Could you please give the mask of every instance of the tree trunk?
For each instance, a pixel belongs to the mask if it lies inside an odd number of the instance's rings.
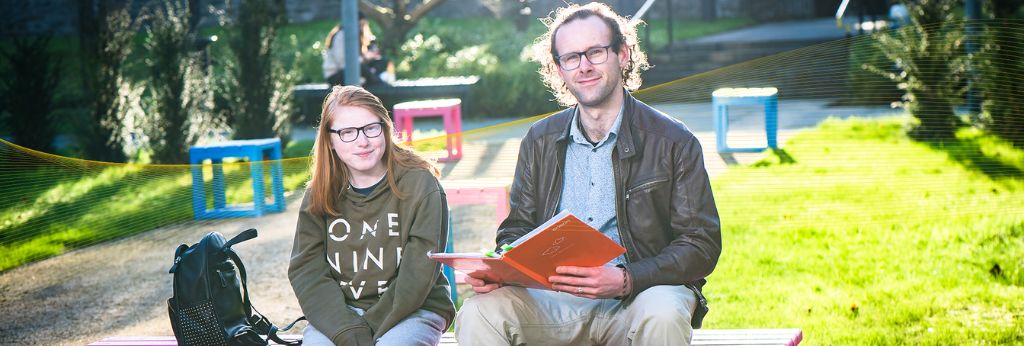
[[[949,100],[933,92],[919,92],[914,94],[917,99],[910,111],[921,123],[909,132],[910,137],[921,141],[930,142],[943,142],[955,139],[955,132],[961,125],[959,120],[953,111],[953,105]]]

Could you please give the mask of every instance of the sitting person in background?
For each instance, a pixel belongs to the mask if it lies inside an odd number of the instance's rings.
[[[388,83],[394,80],[394,68],[392,63],[382,55],[376,42],[368,22],[361,12],[358,17],[359,34],[360,66],[361,84],[367,84]],[[341,24],[337,24],[329,33],[324,43],[323,63],[322,65],[324,77],[329,85],[339,85],[344,84],[345,54],[343,30]]]
[[[390,60],[383,56],[376,41],[371,41],[363,55],[363,60],[361,64],[361,75],[364,85],[385,84],[389,84],[395,80],[394,69],[394,65]]]

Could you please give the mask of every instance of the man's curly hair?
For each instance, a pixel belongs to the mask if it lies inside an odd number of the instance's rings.
[[[623,67],[622,79],[626,88],[631,91],[638,89],[642,83],[641,72],[650,68],[646,55],[639,47],[636,27],[638,23],[631,23],[624,17],[617,14],[607,5],[594,2],[585,5],[571,4],[555,11],[552,16],[541,20],[548,27],[548,31],[536,39],[532,47],[533,59],[541,65],[539,72],[542,77],[543,81],[561,105],[568,106],[578,103],[575,97],[571,93],[559,74],[559,67],[556,61],[557,54],[554,44],[554,39],[557,32],[562,25],[572,21],[584,19],[595,16],[603,20],[611,30],[612,36],[611,46],[615,53],[619,55],[623,42],[630,51],[630,61]]]

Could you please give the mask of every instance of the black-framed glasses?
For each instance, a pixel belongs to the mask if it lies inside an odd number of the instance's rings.
[[[375,138],[381,135],[383,131],[383,122],[375,122],[359,127],[350,127],[339,129],[328,129],[329,132],[338,134],[341,141],[346,142],[350,142],[355,141],[358,137],[359,132],[362,132],[366,138]]]
[[[558,64],[563,70],[570,71],[579,68],[582,61],[583,55],[593,65],[601,64],[607,61],[609,54],[608,50],[613,46],[607,45],[605,46],[593,47],[588,49],[584,52],[573,52],[560,55],[555,57]]]

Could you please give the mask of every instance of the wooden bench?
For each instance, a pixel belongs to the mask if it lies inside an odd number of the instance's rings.
[[[734,345],[767,346],[797,346],[803,339],[802,331],[798,329],[699,329],[693,331],[692,346]],[[177,344],[173,336],[119,336],[106,338],[100,341],[89,344],[89,346],[172,346]],[[453,333],[444,333],[439,346],[458,346]],[[282,339],[293,340],[299,335],[283,335]]]
[[[398,80],[388,85],[371,85],[364,87],[380,98],[387,109],[392,110],[395,104],[406,101],[443,98],[458,98],[462,100],[463,115],[470,108],[471,99],[470,95],[471,87],[480,81],[478,76],[460,76],[452,77],[425,78],[412,80]],[[318,83],[314,84],[302,84],[295,87],[293,94],[304,118],[297,121],[300,123],[307,124],[314,124],[319,118],[323,101],[330,89],[329,85],[325,83]]]

